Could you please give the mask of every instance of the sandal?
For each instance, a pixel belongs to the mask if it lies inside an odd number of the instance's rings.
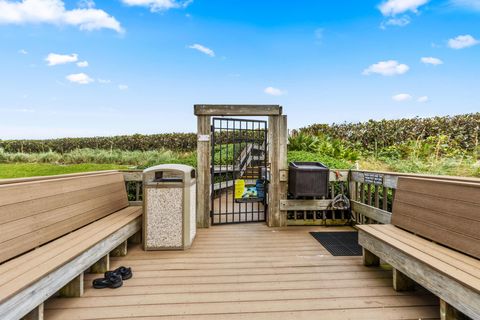
[[[123,284],[122,277],[119,275],[112,273],[111,273],[102,278],[94,279],[93,282],[93,288],[97,289],[110,288],[118,288],[122,286]]]
[[[129,266],[128,268],[123,266],[120,267],[112,271],[109,271],[105,272],[105,278],[107,278],[110,274],[114,274],[120,276],[121,276],[122,280],[127,280],[131,278],[132,278],[133,274],[131,269]]]

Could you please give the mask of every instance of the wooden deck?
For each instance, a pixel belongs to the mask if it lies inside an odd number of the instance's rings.
[[[263,223],[251,224],[227,225],[198,230],[198,235],[191,250],[183,252],[144,252],[138,247],[131,248],[127,257],[111,258],[112,269],[121,265],[132,266],[135,278],[126,281],[122,288],[97,290],[91,288],[92,275],[86,275],[86,292],[82,298],[54,298],[45,304],[45,319],[159,319],[296,319],[439,319],[438,299],[421,288],[413,293],[397,293],[392,288],[391,272],[380,268],[367,268],[362,265],[361,257],[333,257],[307,232],[315,230],[344,231],[349,227],[290,227],[286,229],[269,229]]]

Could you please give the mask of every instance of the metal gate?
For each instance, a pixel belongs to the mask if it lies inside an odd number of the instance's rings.
[[[218,224],[243,223],[265,221],[267,208],[267,121],[227,118],[212,118],[211,183],[211,213],[212,225]]]

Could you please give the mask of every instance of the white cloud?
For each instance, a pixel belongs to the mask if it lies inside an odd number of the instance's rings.
[[[473,10],[480,11],[480,0],[451,0],[450,3],[451,4],[455,6]]]
[[[67,80],[74,83],[81,84],[88,84],[94,82],[94,79],[90,78],[87,74],[83,73],[80,73],[76,74],[71,74],[66,77]]]
[[[409,94],[405,93],[401,93],[393,96],[392,97],[393,100],[399,102],[408,101],[412,99],[412,96]]]
[[[286,94],[286,91],[284,91],[280,89],[273,87],[268,87],[264,89],[264,93],[274,96],[280,96]]]
[[[376,73],[385,76],[389,76],[400,75],[406,73],[410,69],[408,65],[404,64],[400,64],[398,61],[392,60],[386,61],[381,61],[368,67],[368,68],[363,71],[363,75],[368,75]]]
[[[16,24],[39,23],[46,23],[56,25],[71,25],[79,27],[80,30],[86,30],[91,31],[105,28],[114,30],[118,32],[123,32],[121,25],[115,18],[104,11],[99,9],[89,8],[81,8],[70,10],[66,10],[63,0],[24,0],[18,1],[4,0],[0,0],[0,24]]]
[[[388,19],[382,23],[380,27],[383,29],[387,28],[385,27],[388,26],[392,26],[403,27],[409,24],[410,24],[411,20],[410,17],[406,16],[402,16],[404,17],[396,18],[392,18]]]
[[[139,6],[148,7],[152,12],[156,12],[179,8],[186,8],[193,0],[176,1],[178,0],[122,0],[123,3],[130,6]]]
[[[443,61],[437,58],[431,57],[422,57],[421,60],[422,63],[427,64],[436,65],[434,66],[443,64]]]
[[[427,96],[422,96],[418,98],[417,101],[417,102],[424,103],[428,102],[429,101],[429,97]]]
[[[480,43],[480,41],[474,38],[473,36],[469,35],[460,35],[456,37],[448,40],[448,46],[453,49],[460,49],[467,48],[472,46],[477,45]]]
[[[105,79],[97,79],[97,81],[101,84],[110,84],[111,82],[111,80]]]
[[[77,66],[81,68],[84,68],[89,66],[89,65],[88,61],[79,61],[78,63],[77,61]]]
[[[92,0],[82,0],[78,1],[78,6],[81,8],[94,8],[95,6],[95,2]]]
[[[127,86],[129,85],[121,84],[119,86],[118,84],[118,89],[123,91],[128,90],[129,87]]]
[[[27,55],[29,53],[24,49],[22,49],[18,51],[18,53],[23,55]]]
[[[78,61],[78,55],[76,54],[64,55],[60,54],[50,53],[46,58],[45,60],[47,61],[49,66],[53,66],[62,64],[71,63]]]
[[[410,11],[416,13],[418,12],[418,8],[424,5],[430,1],[428,0],[388,0],[379,5],[379,9],[384,16],[393,16],[404,13]]]
[[[195,44],[188,46],[188,48],[197,50],[211,57],[215,57],[215,52],[211,49],[204,46],[200,44]]]

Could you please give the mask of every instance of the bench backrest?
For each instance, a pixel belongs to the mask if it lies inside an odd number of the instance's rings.
[[[392,212],[392,224],[438,243],[480,259],[480,183],[415,178],[399,177]]]
[[[78,176],[62,177],[55,179],[40,180],[0,185],[0,263],[30,250],[128,206],[128,201],[123,176],[120,172],[110,172]]]

